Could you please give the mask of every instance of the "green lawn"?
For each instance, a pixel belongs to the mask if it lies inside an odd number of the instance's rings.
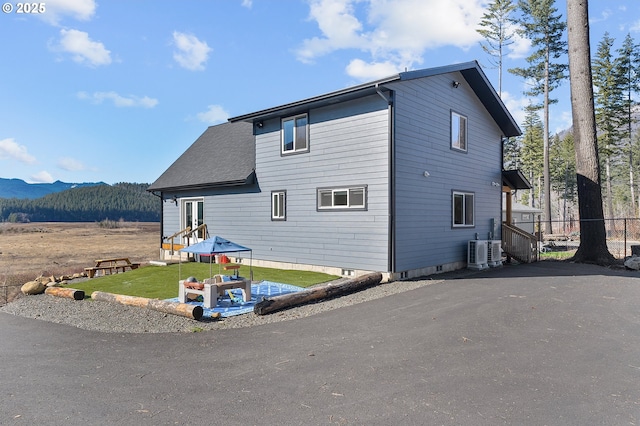
[[[163,299],[178,297],[178,281],[194,275],[199,281],[210,277],[210,264],[190,262],[186,263],[164,266],[148,266],[124,273],[95,278],[79,283],[73,283],[69,287],[84,291],[89,297],[94,290],[118,294],[150,298]],[[305,287],[333,280],[340,277],[322,273],[303,271],[285,270],[257,267],[252,267],[254,281],[263,280]],[[239,272],[240,276],[249,277],[249,266],[242,265]],[[219,273],[219,264],[211,265],[213,275]],[[225,274],[225,270],[220,272]]]

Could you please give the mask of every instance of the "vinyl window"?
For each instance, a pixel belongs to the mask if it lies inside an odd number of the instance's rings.
[[[367,190],[366,186],[353,186],[355,187],[332,188],[319,188],[317,191],[317,210],[334,210],[338,209],[359,210],[365,210],[367,206],[366,202],[367,194]]]
[[[303,114],[297,116],[286,118],[282,120],[281,143],[281,154],[287,154],[305,152],[309,152],[309,138],[308,119],[307,114]]]
[[[286,220],[286,191],[273,191],[271,194],[271,219],[275,221],[282,221]]]
[[[454,191],[452,194],[452,205],[453,227],[473,227],[475,223],[474,218],[474,201],[475,195],[472,193]]]
[[[457,150],[467,152],[467,117],[453,111],[451,111],[451,148]]]

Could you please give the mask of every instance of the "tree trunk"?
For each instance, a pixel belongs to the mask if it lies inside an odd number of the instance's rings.
[[[381,273],[371,273],[336,284],[329,284],[311,288],[298,292],[274,297],[260,301],[254,307],[254,313],[260,315],[268,314],[273,312],[316,301],[355,292],[374,285],[379,284],[382,279]]]
[[[544,120],[543,151],[543,176],[544,200],[543,204],[545,218],[544,233],[549,234],[553,233],[552,227],[551,206],[551,187],[549,150],[550,152],[549,139],[549,79],[550,81],[549,68],[550,61],[548,48],[546,52],[545,71],[544,96]]]
[[[615,262],[614,257],[609,253],[606,242],[597,144],[595,114],[590,56],[588,10],[588,0],[567,0],[567,14],[570,81],[576,161],[577,183],[581,238],[579,247],[573,259],[579,262],[586,262],[602,264],[609,264]]]
[[[115,294],[97,291],[94,291],[91,295],[92,300],[107,302],[116,303],[150,309],[162,312],[186,317],[197,320],[201,319],[203,315],[203,306],[181,303],[168,302],[157,299],[151,299],[139,297]]]

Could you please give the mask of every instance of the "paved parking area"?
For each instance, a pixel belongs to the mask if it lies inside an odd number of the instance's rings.
[[[187,334],[104,334],[0,313],[0,424],[239,424],[355,424],[378,425],[401,424],[485,425],[508,424],[555,425],[623,425],[640,424],[640,273],[551,261],[489,270],[427,286],[409,292],[305,318],[244,329]]]

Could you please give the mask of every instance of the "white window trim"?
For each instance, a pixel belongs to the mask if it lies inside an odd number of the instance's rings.
[[[467,116],[451,110],[450,119],[450,145],[451,149],[462,152],[467,152],[468,148],[468,120]],[[464,120],[464,148],[456,145],[456,142],[459,146],[459,141],[454,141],[454,118],[458,118],[458,120]]]
[[[287,202],[286,198],[287,198],[285,190],[280,190],[276,191],[271,191],[271,221],[286,221],[286,206]],[[281,215],[276,215],[275,208],[276,204],[280,199],[280,195],[282,200],[281,211]]]
[[[301,153],[305,153],[310,151],[309,130],[309,118],[307,113],[291,116],[281,119],[281,139],[280,141],[281,155],[288,155]],[[298,118],[306,117],[305,135],[306,137],[306,147],[303,149],[295,149],[295,130],[296,129],[295,122]],[[285,150],[285,142],[284,138],[285,136],[284,127],[285,127],[284,123],[293,120],[294,122],[294,133],[293,150]]]
[[[452,191],[452,227],[457,228],[468,228],[475,227],[476,208],[475,205],[475,193],[471,192],[459,191]],[[462,206],[463,210],[462,214],[463,220],[466,220],[466,197],[471,195],[472,199],[472,210],[473,208],[472,217],[472,223],[470,224],[467,223],[457,224],[455,220],[455,212],[456,214],[455,204],[456,196],[463,196],[463,204]]]
[[[317,211],[365,211],[368,207],[368,192],[367,185],[353,185],[355,186],[332,187],[317,188]],[[363,205],[351,205],[351,191],[359,189],[363,190]],[[335,194],[339,192],[347,192],[347,205],[335,205]],[[321,193],[331,192],[331,196],[332,206],[321,206]]]

